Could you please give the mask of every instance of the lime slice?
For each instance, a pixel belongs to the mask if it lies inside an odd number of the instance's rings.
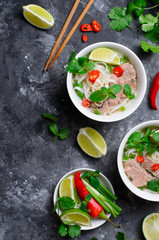
[[[144,235],[146,239],[147,240],[159,240],[159,213],[152,213],[145,217],[144,221],[143,219],[142,230]]]
[[[60,217],[61,219],[65,224],[69,223],[73,222],[71,223],[87,226],[91,226],[91,219],[89,215],[85,212],[79,209],[71,209],[69,210],[63,211],[63,212]]]
[[[50,13],[43,8],[37,5],[31,4],[30,4],[26,6],[23,6],[23,14],[27,21],[31,23],[33,25],[42,29],[50,29],[54,24],[54,19]]]
[[[120,59],[118,55],[112,50],[107,48],[96,48],[98,49],[94,49],[90,54],[89,59],[91,60],[104,62],[110,64],[116,65],[120,65]]]
[[[93,128],[87,127],[85,128],[81,128],[77,137],[77,141],[82,150],[90,156],[94,157],[95,158],[99,158],[105,155],[106,155],[107,151],[107,146],[105,141],[101,135],[95,130]]]
[[[74,177],[75,176],[71,175],[69,176],[62,181],[59,188],[59,195],[60,197],[67,196],[73,199],[77,205],[79,202],[77,196],[75,194],[75,190],[74,192],[75,186],[74,181]]]

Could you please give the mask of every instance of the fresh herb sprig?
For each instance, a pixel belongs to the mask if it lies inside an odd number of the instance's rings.
[[[124,233],[120,232],[118,232],[116,236],[117,240],[126,240],[126,237]],[[136,239],[131,239],[134,240]]]
[[[90,212],[90,209],[85,208],[87,207],[87,202],[88,202],[92,199],[92,195],[90,194],[89,194],[85,197],[85,201],[82,201],[81,204],[80,210],[81,208],[81,210],[86,212]]]
[[[130,0],[127,7],[121,8],[117,6],[111,9],[109,13],[108,12],[108,16],[111,21],[109,26],[114,30],[118,31],[122,31],[123,30],[127,27],[132,30],[130,25],[133,19],[133,15],[135,15],[141,25],[141,30],[145,33],[145,37],[153,42],[158,42],[159,40],[159,19],[158,21],[159,16],[159,12],[156,12],[156,17],[151,14],[143,15],[144,11],[147,10],[158,7],[159,5],[159,1],[153,0],[153,2],[157,5],[151,6],[153,7],[146,8],[147,2],[146,0]],[[141,41],[141,48],[146,52],[151,51],[155,53],[159,53],[159,46],[154,46],[150,44],[145,41]]]
[[[135,96],[136,95],[132,94],[132,90],[129,84],[124,84],[124,92],[129,99],[131,100],[135,98]]]
[[[63,237],[67,235],[67,234],[72,238],[79,236],[81,232],[81,227],[77,225],[67,225],[67,226],[62,223],[59,228],[58,232],[62,238]]]
[[[116,98],[116,94],[120,92],[122,90],[122,86],[119,84],[114,84],[107,89],[106,87],[102,87],[101,90],[94,91],[90,96],[89,99],[93,102],[99,102],[105,100],[107,96],[110,98],[114,99]]]
[[[152,132],[151,128],[147,128],[143,133],[141,132],[135,132],[131,134],[126,144],[126,148],[124,149],[123,160],[127,160],[131,157],[126,155],[127,150],[130,149],[135,148],[137,152],[140,156],[143,156],[143,151],[145,150],[150,154],[154,153],[155,151],[159,151],[159,144],[158,146],[159,140],[159,132]],[[134,156],[135,155],[132,155],[132,159]]]
[[[72,52],[70,57],[68,65],[66,67],[66,71],[71,73],[78,74],[76,73],[81,74],[87,73],[88,69],[90,71],[94,70],[95,66],[95,65],[93,61],[89,61],[88,56],[82,57],[78,57],[80,58],[76,59],[76,53],[74,52]]]
[[[58,137],[62,140],[63,140],[69,137],[70,133],[70,130],[66,128],[61,128],[60,131],[57,123],[56,123],[58,119],[59,118],[54,117],[52,114],[49,113],[43,114],[42,117],[53,121],[55,123],[50,123],[49,126],[49,131],[55,135],[55,137],[53,141],[53,144],[57,138]]]
[[[75,91],[78,96],[81,100],[83,100],[85,95],[80,91],[77,89],[75,89]],[[79,81],[75,80],[73,86],[74,88],[77,87],[82,89],[83,87],[83,86],[82,82],[78,84],[78,82]]]
[[[64,210],[68,210],[74,208],[76,204],[75,203],[75,202],[72,198],[64,196],[60,198],[56,201],[53,212],[55,212],[57,210],[58,206],[58,204],[57,206],[58,202],[60,203],[60,207]]]
[[[148,189],[155,192],[159,192],[159,180],[152,180],[148,182],[147,185]]]

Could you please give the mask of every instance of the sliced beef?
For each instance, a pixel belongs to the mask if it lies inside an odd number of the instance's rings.
[[[140,166],[139,166],[135,159],[131,159],[128,161],[124,162],[124,168],[125,172],[128,176],[128,177],[132,179],[132,183],[137,187],[140,187],[147,186],[147,183],[155,178],[150,174],[148,173]]]
[[[143,163],[143,167],[154,176],[159,178],[159,170],[155,171],[152,170],[152,166],[157,163],[151,160],[152,159],[145,158]]]
[[[108,111],[109,107],[108,102],[108,100],[105,100],[102,105],[101,107],[98,107],[94,104],[96,103],[91,103],[91,107],[93,111],[96,110],[98,110],[100,113],[101,114]]]

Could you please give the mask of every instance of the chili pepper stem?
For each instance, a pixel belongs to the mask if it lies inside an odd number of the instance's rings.
[[[98,217],[102,219],[106,219],[105,220],[110,222],[114,227],[119,228],[122,226],[120,225],[116,225],[108,218],[104,212],[104,210],[103,210],[100,212]]]

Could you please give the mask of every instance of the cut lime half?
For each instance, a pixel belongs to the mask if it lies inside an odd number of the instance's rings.
[[[146,239],[147,240],[159,240],[159,213],[154,213],[150,214],[144,218],[142,226],[142,230],[144,235]]]
[[[85,226],[91,226],[91,219],[89,215],[85,212],[79,209],[72,209],[64,211],[63,212],[60,216],[61,220],[66,224],[68,223],[68,224],[70,223],[77,224]]]

